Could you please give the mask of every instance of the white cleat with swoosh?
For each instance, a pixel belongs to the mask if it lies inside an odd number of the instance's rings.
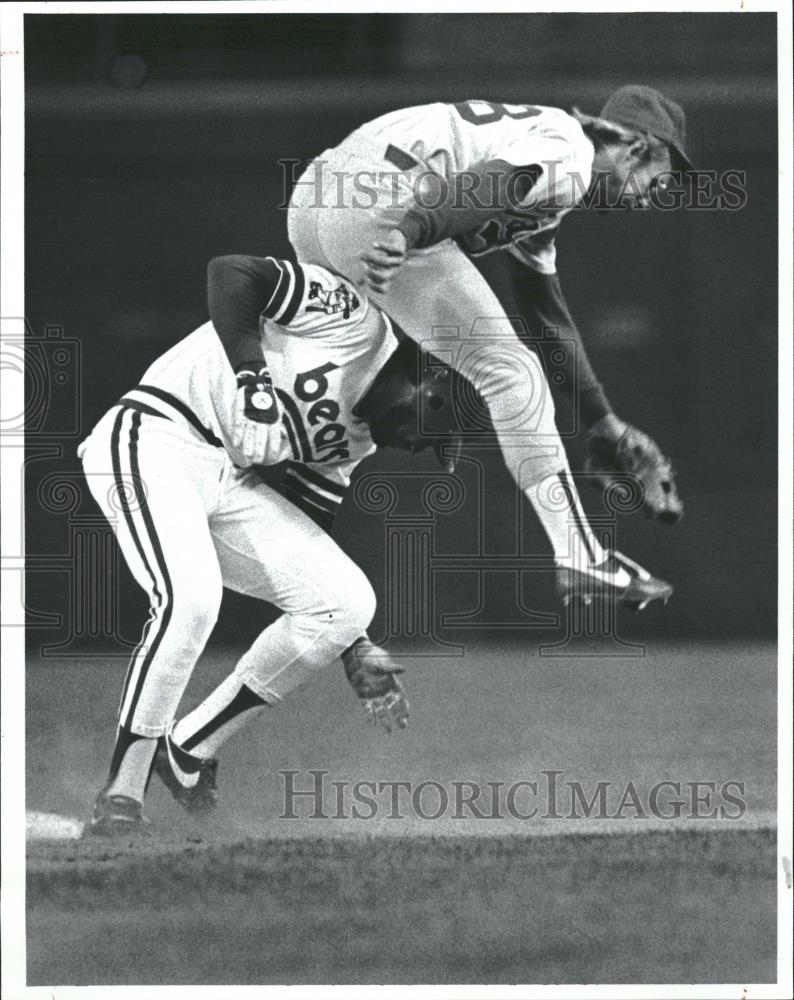
[[[665,605],[673,593],[673,587],[665,581],[654,577],[645,569],[619,552],[613,549],[606,560],[596,566],[573,567],[557,566],[557,591],[566,607],[574,600],[579,600],[587,606],[596,601],[608,600],[636,611],[642,610],[651,602],[661,600]]]

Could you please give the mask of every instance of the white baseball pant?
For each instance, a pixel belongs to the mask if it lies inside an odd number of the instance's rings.
[[[121,699],[119,724],[142,736],[157,737],[168,730],[195,665],[217,620],[223,586],[274,604],[284,612],[256,641],[235,667],[241,681],[271,704],[329,663],[365,632],[375,611],[375,595],[365,575],[324,531],[290,502],[250,473],[241,475],[224,450],[205,443],[190,430],[167,419],[118,405],[103,417],[79,451],[90,490],[112,526],[132,574],[150,598],[150,613],[140,642],[132,656]]]

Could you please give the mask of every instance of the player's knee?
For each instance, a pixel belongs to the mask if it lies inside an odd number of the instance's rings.
[[[496,432],[528,430],[537,433],[554,433],[555,405],[545,374],[536,356],[522,346],[519,351],[515,351],[496,358],[493,364],[479,375],[477,387],[488,407]]]
[[[374,590],[363,572],[358,569],[356,574],[347,577],[347,586],[339,592],[332,608],[329,612],[328,623],[338,641],[348,646],[366,631],[375,613],[377,600]]]

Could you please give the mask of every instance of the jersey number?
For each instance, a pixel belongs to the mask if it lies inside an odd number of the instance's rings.
[[[517,120],[538,116],[542,113],[539,108],[527,105],[502,104],[479,100],[471,100],[453,104],[462,119],[470,124],[481,125],[494,123],[505,117]]]

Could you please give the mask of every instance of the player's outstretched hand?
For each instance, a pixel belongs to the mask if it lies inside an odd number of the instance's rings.
[[[389,734],[396,727],[402,729],[408,725],[409,704],[402,686],[395,675],[405,671],[394,664],[385,652],[370,642],[366,637],[362,637],[342,655],[342,661],[349,681],[354,691],[361,701],[368,719],[375,726],[381,725]]]
[[[588,454],[585,466],[586,471],[596,476],[602,485],[607,486],[628,476],[634,479],[642,493],[642,508],[648,515],[668,524],[675,524],[683,515],[683,503],[678,494],[674,470],[670,461],[649,436],[619,419],[610,413],[591,427],[588,436]]]
[[[407,243],[406,238],[402,231],[395,228],[376,241],[371,248],[360,256],[363,265],[365,277],[365,287],[374,292],[382,294],[386,292],[395,273],[405,260],[407,251]]]
[[[273,464],[279,461],[283,428],[280,408],[267,365],[261,361],[240,365],[236,371],[237,393],[234,426],[234,445],[241,457],[251,464]]]

